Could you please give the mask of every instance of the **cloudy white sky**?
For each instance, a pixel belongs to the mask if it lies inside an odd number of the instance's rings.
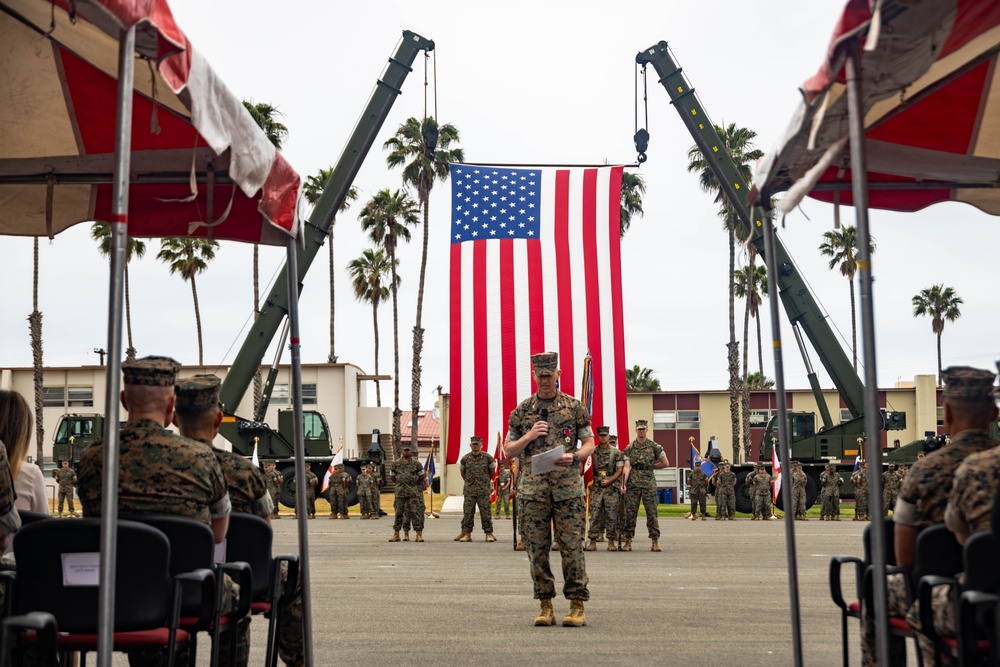
[[[176,20],[237,96],[276,104],[290,133],[283,152],[303,176],[335,161],[403,29],[435,39],[436,101],[439,119],[457,126],[468,161],[507,163],[633,163],[635,53],[666,39],[716,124],[734,122],[758,131],[758,146],[767,150],[779,140],[798,98],[797,86],[817,69],[842,3],[781,0],[695,2],[638,0],[621,6],[592,2],[509,2],[489,6],[443,1],[354,3],[172,0]],[[622,242],[627,361],[652,368],[666,389],[724,389],[727,379],[727,243],[712,202],[686,170],[686,153],[693,143],[651,71],[649,83],[649,159],[639,171],[646,181],[645,213]],[[910,216],[873,211],[872,228],[878,244],[874,267],[879,385],[886,386],[937,370],[930,319],[912,317],[911,296],[937,282],[952,286],[965,299],[962,318],[945,326],[944,363],[992,367],[1000,352],[993,326],[998,299],[992,285],[998,229],[993,219],[967,206],[944,204]],[[92,350],[106,344],[107,267],[82,225],[41,244],[40,307],[44,314],[45,364],[62,366],[97,363]],[[145,258],[131,264],[134,338],[140,354],[168,354],[188,364],[198,361],[190,288],[154,258],[159,244],[153,241]],[[205,335],[205,362],[231,362],[252,309],[251,247],[227,242],[198,284]],[[432,199],[430,251],[425,308],[424,406],[439,383],[448,389],[448,183],[437,185]],[[808,199],[786,222],[782,238],[848,346],[851,326],[847,280],[828,268],[816,249],[834,220],[831,207]],[[355,219],[360,204],[339,219],[336,230],[337,355],[372,372],[374,368],[370,309],[353,300],[344,267],[368,245]],[[0,332],[0,368],[30,366],[27,317],[31,309],[31,239],[0,239],[0,299],[6,323]],[[405,118],[424,114],[423,63],[419,59],[356,182],[365,199],[380,188],[400,186],[399,172],[388,172],[381,144]],[[314,263],[303,294],[303,361],[322,362],[329,352],[326,260]],[[410,330],[414,318],[420,236],[399,252],[403,282],[400,294],[402,401],[409,404]],[[380,372],[391,372],[391,309],[382,310]],[[283,250],[263,248],[261,278],[268,281],[283,264]],[[787,387],[808,387],[798,355],[786,357]],[[774,374],[768,355],[764,372]],[[765,320],[765,355],[770,331]],[[821,371],[821,384],[833,386]]]

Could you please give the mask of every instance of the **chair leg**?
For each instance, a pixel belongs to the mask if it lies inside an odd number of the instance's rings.
[[[842,651],[843,667],[850,667],[849,660],[849,653],[847,629],[847,615],[842,612],[841,617],[842,643]]]
[[[275,599],[272,602],[268,633],[268,646],[266,660],[266,667],[276,667],[278,660],[278,640],[279,624],[281,612],[280,609],[281,605]]]

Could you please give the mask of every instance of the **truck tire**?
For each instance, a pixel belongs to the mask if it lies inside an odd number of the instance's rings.
[[[281,469],[283,480],[279,496],[280,504],[290,508],[294,509],[296,505],[296,499],[291,482],[295,475],[295,465],[290,463],[287,466]],[[326,471],[326,465],[321,463],[309,463],[308,465],[320,480],[319,484],[315,487],[316,498],[320,498],[324,497],[320,492],[323,477]]]
[[[746,477],[753,471],[746,471],[737,473],[735,490],[735,503],[737,512],[746,513],[752,513],[752,502],[750,496],[749,489],[745,484]]]
[[[812,507],[818,497],[819,491],[817,484],[812,478],[807,476],[806,493],[806,508],[807,510]],[[778,501],[774,504],[777,509],[784,511],[783,503],[784,497],[784,491],[783,487],[786,482],[783,475],[781,493],[779,493]],[[790,477],[787,481],[790,483]]]

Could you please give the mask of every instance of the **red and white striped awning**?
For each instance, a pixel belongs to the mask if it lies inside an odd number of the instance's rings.
[[[863,36],[862,85],[870,207],[911,212],[941,201],[963,201],[991,214],[1000,214],[1000,70],[997,66],[1000,49],[1000,2],[993,0],[849,0],[838,22],[826,58],[817,73],[802,86],[803,99],[782,142],[758,164],[754,182],[765,197],[788,191],[778,208],[789,211],[806,195],[828,202],[852,204],[845,66],[847,49],[854,37]]]
[[[0,171],[0,234],[52,236],[78,222],[110,220],[114,164],[117,60],[121,30],[137,26],[129,201],[129,235],[137,237],[196,236],[283,245],[288,234],[297,234],[297,202],[300,178],[252,120],[239,98],[232,94],[176,25],[165,0],[0,0]]]

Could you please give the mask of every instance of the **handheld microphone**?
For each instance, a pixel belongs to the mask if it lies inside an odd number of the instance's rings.
[[[540,420],[548,422],[548,408],[543,407],[540,412]]]

